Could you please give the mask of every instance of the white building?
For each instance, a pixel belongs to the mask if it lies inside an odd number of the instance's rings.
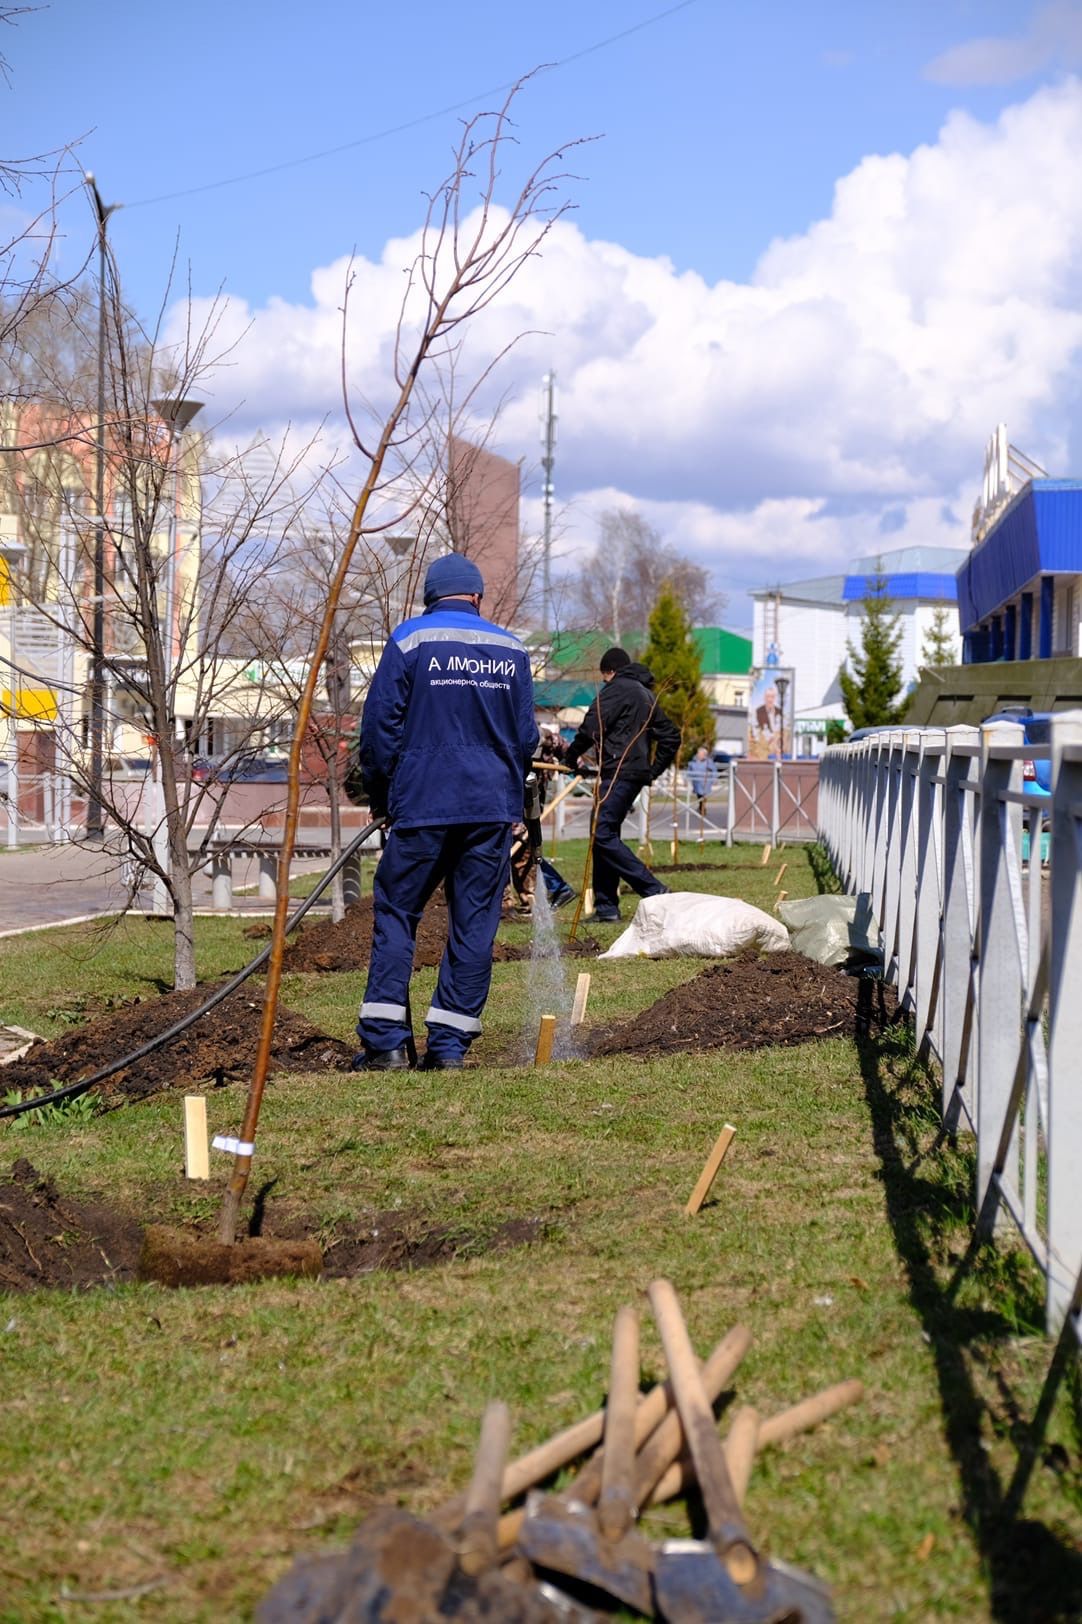
[[[917,681],[924,643],[938,609],[949,609],[949,628],[955,643],[953,660],[960,659],[956,571],[969,557],[969,550],[917,546],[856,559],[849,572],[760,588],[750,593],[754,601],[753,660],[757,669],[766,665],[773,648],[777,657],[770,662],[793,670],[796,749],[797,755],[818,755],[825,744],[827,722],[845,719],[838,674],[847,657],[847,644],[860,648],[863,603],[870,581],[882,574],[893,611],[899,618],[902,634],[900,649],[904,689]]]

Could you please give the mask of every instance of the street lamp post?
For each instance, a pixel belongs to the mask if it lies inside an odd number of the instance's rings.
[[[553,617],[551,569],[551,552],[554,493],[553,477],[557,436],[556,375],[551,371],[543,378],[540,416],[542,455],[541,460],[544,477],[542,490],[543,504],[543,630],[550,633],[553,629]]]
[[[780,723],[779,728],[779,757],[784,759],[785,753],[785,732],[786,714],[785,703],[790,678],[778,675],[775,680],[776,687],[778,691]]]
[[[166,576],[166,593],[164,609],[165,629],[163,645],[167,683],[171,678],[175,644],[178,640],[175,625],[177,620],[176,597],[176,576],[179,545],[179,496],[180,452],[182,436],[196,415],[202,408],[203,402],[185,398],[151,400],[151,406],[168,426],[170,434],[170,455],[172,462],[172,496]]]
[[[110,216],[121,204],[103,204],[93,173],[87,172],[84,177],[94,205],[98,236],[99,264],[99,305],[97,375],[97,405],[95,483],[95,524],[92,615],[92,649],[90,693],[90,764],[85,836],[89,841],[104,840],[104,817],[101,797],[102,787],[104,719],[104,544],[105,392],[107,246],[107,224]]]
[[[177,613],[176,598],[177,558],[179,547],[180,461],[182,436],[202,406],[203,402],[184,398],[163,398],[150,401],[151,405],[169,429],[172,466],[172,495],[169,531],[162,645],[167,711],[167,725],[170,736],[175,730],[175,690],[173,684]],[[174,738],[158,736],[153,769],[154,799],[154,842],[158,864],[165,870],[170,861],[161,764],[162,750],[174,746]],[[163,879],[159,875],[154,882],[154,913],[168,913],[168,893]]]

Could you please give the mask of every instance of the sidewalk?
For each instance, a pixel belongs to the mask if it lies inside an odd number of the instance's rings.
[[[119,855],[76,842],[0,851],[0,934],[118,911],[124,907],[128,896],[121,877],[122,865]],[[258,863],[238,859],[234,864],[234,911],[269,912],[272,905],[255,894],[241,895],[238,888],[258,883]],[[193,877],[193,895],[196,910],[211,910],[211,880],[203,870]],[[291,867],[294,873],[322,871],[324,861],[297,862]],[[151,906],[151,887],[147,885],[136,900],[135,911],[148,912]]]

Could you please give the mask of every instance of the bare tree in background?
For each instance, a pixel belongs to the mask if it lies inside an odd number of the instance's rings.
[[[310,447],[291,457],[264,447],[260,456],[220,449],[222,441],[185,433],[173,404],[192,399],[220,360],[214,349],[215,310],[201,333],[189,332],[182,346],[164,351],[154,333],[142,333],[123,304],[112,262],[106,312],[105,577],[103,668],[112,717],[133,727],[146,739],[153,767],[142,785],[103,773],[99,796],[112,832],[109,844],[131,858],[135,883],[145,875],[154,880],[174,920],[174,981],[178,988],[195,986],[192,878],[207,859],[224,793],[215,776],[192,778],[192,758],[218,728],[218,753],[227,763],[254,749],[270,723],[288,725],[290,703],[270,661],[238,629],[252,630],[252,604],[267,601],[285,540],[311,496],[311,482],[298,478]],[[51,336],[61,312],[76,334],[61,345],[21,346],[21,369],[29,403],[13,415],[16,448],[4,454],[5,491],[26,541],[24,562],[13,578],[17,613],[52,626],[72,642],[85,667],[95,652],[93,601],[95,413],[88,406],[80,356],[96,353],[97,310],[71,298],[44,320],[24,326],[22,337]],[[91,763],[75,718],[53,730],[58,761],[82,793],[90,791]]]
[[[636,510],[624,508],[607,510],[601,514],[599,545],[573,581],[575,603],[572,612],[575,624],[603,628],[618,643],[631,632],[645,634],[650,616],[663,588],[667,586],[693,624],[704,625],[724,607],[725,597],[712,588],[709,573],[665,540]]]

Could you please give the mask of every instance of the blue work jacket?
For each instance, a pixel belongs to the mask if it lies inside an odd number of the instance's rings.
[[[385,807],[399,827],[519,821],[522,817],[524,779],[539,740],[528,651],[513,634],[487,621],[465,600],[444,601],[397,627],[387,642],[365,700],[361,725],[360,760],[365,787],[374,807]]]

